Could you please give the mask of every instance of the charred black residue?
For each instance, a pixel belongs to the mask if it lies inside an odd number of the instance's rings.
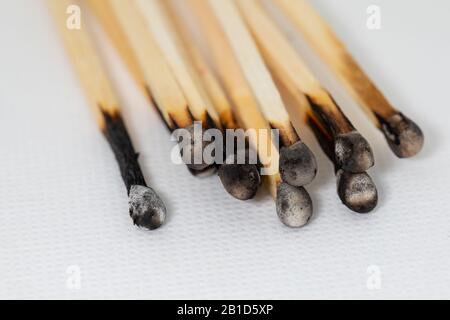
[[[218,165],[214,164],[211,165],[202,170],[197,170],[190,168],[187,165],[186,167],[191,174],[195,177],[208,177],[213,175],[217,172],[218,168]]]
[[[283,131],[277,126],[271,122],[269,120],[269,126],[270,126],[272,130],[277,130],[277,131],[279,135],[279,144],[280,142],[279,148],[284,147],[290,146],[289,145],[289,139],[287,139],[283,133]]]
[[[114,153],[120,168],[121,174],[129,194],[132,186],[137,185],[146,186],[146,183],[138,162],[138,155],[135,151],[128,133],[122,118],[119,113],[113,114],[103,111],[102,112],[105,122],[105,126],[103,132],[111,147]]]
[[[324,126],[335,136],[342,132],[342,128],[343,124],[350,130],[354,130],[353,126],[349,120],[345,115],[339,108],[333,97],[329,95],[330,99],[333,101],[334,105],[338,108],[340,116],[342,116],[344,123],[339,124],[334,118],[325,112],[320,104],[315,103],[313,98],[308,95],[305,95],[313,111],[318,118],[322,125]]]
[[[170,122],[174,125],[171,127],[167,122],[162,112],[163,108],[159,105],[148,86],[146,86],[145,89],[147,93],[149,99],[155,107],[157,112],[170,132],[183,127],[183,125],[179,123],[175,120],[177,118],[173,116],[173,115],[169,113],[168,116],[170,118]],[[188,122],[192,123],[194,118],[188,106],[186,106],[186,110],[188,114]]]
[[[344,205],[345,205],[351,210],[358,213],[369,213],[375,208],[378,202],[378,194],[377,189],[372,179],[366,172],[353,174],[340,169],[337,173],[337,193]]]
[[[384,134],[391,144],[392,143],[398,146],[400,143],[399,134],[393,125],[386,120],[385,118],[378,114],[379,113],[374,112],[374,114],[379,122],[380,124],[381,129]]]
[[[336,168],[334,169],[336,170],[338,169],[335,157],[334,147],[334,143],[329,133],[325,133],[319,126],[315,120],[310,116],[307,117],[307,122],[322,149],[329,159],[332,161]]]
[[[306,185],[313,181],[317,173],[317,163],[314,155],[307,145],[300,141],[299,141],[288,147],[284,147],[280,150],[279,165],[279,170],[283,181],[293,186],[297,186],[298,187]]]
[[[313,206],[312,201],[307,191],[302,187],[295,187],[283,182],[277,187],[276,208],[278,216],[282,223],[291,228],[298,228],[306,225],[309,221],[313,213]]]
[[[424,142],[424,137],[423,133],[417,124],[403,114],[399,112],[387,118],[381,116],[376,113],[375,114],[380,124],[381,129],[392,151],[400,158],[406,158],[414,156],[422,149]]]
[[[343,170],[342,166],[336,159],[335,148],[334,141],[329,132],[324,131],[312,116],[308,116],[307,122],[314,134],[324,152],[333,163],[337,179],[337,193],[342,202],[351,210],[360,213],[366,213],[371,211],[377,206],[378,196],[376,186],[370,177],[366,172],[354,173]]]
[[[340,134],[334,139],[336,161],[338,162],[341,168],[354,173],[358,173],[366,171],[374,165],[374,156],[371,147],[366,139],[361,134],[356,131]]]
[[[258,169],[255,165],[249,164],[225,164],[220,166],[218,174],[221,181],[224,187],[228,193],[237,199],[242,200],[247,200],[253,198],[255,195],[261,182],[261,180]]]
[[[204,126],[206,126],[207,129],[218,129],[217,126],[211,117],[209,113],[206,113],[206,118]]]

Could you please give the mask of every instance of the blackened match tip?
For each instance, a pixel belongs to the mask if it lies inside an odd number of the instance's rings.
[[[196,163],[195,159],[197,154],[201,160],[203,157],[203,152],[205,149],[211,142],[203,140],[203,134],[197,135],[195,133],[195,125],[192,125],[185,128],[188,132],[190,136],[190,141],[191,143],[184,146],[181,151],[181,155],[183,160],[188,160],[185,163],[189,169],[196,171],[203,171],[211,165],[202,161],[200,163]],[[186,152],[186,155],[183,153]]]
[[[295,187],[283,182],[277,187],[276,207],[277,213],[279,218],[282,222],[285,225],[292,228],[299,228],[305,226],[309,221],[313,212],[313,208],[312,201],[307,191],[302,187]]]
[[[130,215],[135,225],[152,230],[159,228],[165,221],[167,211],[163,202],[153,189],[145,186],[138,185],[134,185],[130,187],[129,200],[129,205]]]
[[[283,181],[293,186],[303,186],[308,184],[313,181],[317,173],[317,163],[314,155],[307,145],[300,141],[290,146],[282,148],[280,152],[280,172]]]
[[[372,150],[368,142],[360,133],[355,131],[344,134],[341,134],[337,136],[335,144],[335,152],[337,164],[338,167],[343,169],[346,171],[354,173],[365,172],[374,165],[374,158]]]
[[[187,166],[187,167],[189,171],[194,177],[201,178],[206,178],[215,175],[217,172],[217,166],[213,165],[210,166],[205,168],[206,169],[200,170],[195,170],[188,167],[190,166]]]
[[[358,213],[369,213],[375,208],[378,202],[378,195],[376,187],[370,176],[366,173],[350,173],[340,169],[337,173],[337,192],[342,202],[351,210]]]
[[[422,149],[424,142],[424,137],[423,133],[417,124],[405,116],[401,113],[398,113],[381,122],[382,130],[391,149],[399,158],[408,158],[416,155]]]
[[[261,178],[257,166],[252,164],[224,164],[219,167],[218,175],[226,191],[235,198],[241,200],[247,200],[252,199],[255,195],[261,183]]]

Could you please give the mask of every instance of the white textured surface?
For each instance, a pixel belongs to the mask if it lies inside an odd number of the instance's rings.
[[[164,127],[130,80],[120,64],[114,63],[123,94],[126,118],[137,147],[141,152],[141,162],[148,180],[161,194],[167,202],[170,218],[165,227],[155,232],[140,231],[133,227],[127,212],[127,198],[113,156],[96,127],[42,2],[35,0],[1,0],[0,5],[0,147],[0,298],[385,298],[450,297],[450,246],[449,181],[450,137],[448,94],[450,7],[447,0],[395,1],[380,0],[314,1],[390,99],[422,126],[426,135],[426,146],[420,156],[409,160],[398,160],[391,154],[381,136],[351,103],[345,105],[355,123],[368,138],[375,150],[377,165],[371,172],[379,188],[380,204],[375,213],[367,216],[352,214],[341,205],[337,198],[331,168],[307,134],[306,139],[315,150],[320,162],[320,175],[310,190],[315,201],[316,216],[309,226],[301,230],[288,230],[277,221],[273,200],[262,192],[256,200],[244,203],[233,200],[225,194],[216,178],[195,179],[181,166],[171,165],[169,155],[172,145]],[[365,27],[366,9],[369,4],[379,4],[382,10],[382,30],[370,31]],[[68,266],[77,265],[81,271],[81,290],[71,290],[66,286]],[[367,267],[377,265],[381,272],[381,289],[369,291]],[[347,97],[337,92],[338,101],[344,101]]]

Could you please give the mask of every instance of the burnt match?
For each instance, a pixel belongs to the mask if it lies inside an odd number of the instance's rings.
[[[166,216],[166,208],[163,202],[153,189],[147,185],[138,162],[138,155],[135,151],[119,110],[118,103],[98,53],[89,34],[86,26],[79,30],[69,30],[66,26],[66,9],[73,2],[68,0],[48,0],[48,3],[64,41],[67,50],[84,89],[89,102],[96,116],[98,125],[109,143],[117,161],[129,196],[129,209],[130,215],[135,225],[152,230],[158,228],[164,223]]]
[[[315,158],[311,151],[300,139],[292,125],[290,119],[280,95],[250,33],[240,15],[236,6],[233,1],[214,1],[208,1],[225,34],[243,73],[251,88],[264,116],[272,128],[279,130],[282,147],[280,154],[280,171],[283,181],[294,186],[303,186],[308,184],[315,178],[317,171],[317,166]]]
[[[341,81],[349,92],[359,103],[373,123],[382,131],[392,151],[400,158],[406,158],[414,156],[422,149],[424,142],[424,135],[417,124],[391,105],[387,99],[352,56],[330,27],[306,0],[276,0],[275,2],[284,14],[289,17],[291,21],[295,26],[295,30],[301,32],[309,43],[316,51],[322,59]],[[286,28],[286,32],[293,33]]]
[[[308,192],[302,187],[295,187],[289,184],[282,182],[277,186],[276,208],[279,219],[288,227],[297,228],[305,226],[312,217],[313,211],[312,201]]]
[[[307,98],[313,111],[321,122],[332,134],[335,141],[334,156],[340,167],[349,172],[364,172],[374,165],[374,157],[370,146],[366,139],[359,134],[328,92],[324,89],[303,60],[295,51],[281,32],[268,16],[258,2],[254,0],[238,0],[237,3],[248,26],[252,33],[269,68],[281,81],[286,82],[287,87],[300,92]]]
[[[351,210],[358,213],[369,213],[376,207],[378,200],[378,193],[375,184],[369,175],[365,172],[357,173],[353,173],[346,171],[339,167],[339,163],[335,160],[334,146],[334,142],[330,132],[325,129],[319,122],[311,112],[306,118],[306,122],[314,133],[323,151],[333,163],[335,167],[335,171],[337,179],[337,193],[344,205],[345,205]]]
[[[217,68],[217,73],[235,109],[235,113],[238,121],[246,129],[265,130],[270,133],[271,127],[260,110],[258,103],[250,86],[242,71],[233,51],[221,26],[207,2],[202,0],[185,0],[186,10],[193,14],[200,27],[200,32],[205,40],[208,53]],[[278,170],[280,157],[277,149],[274,144],[272,137],[268,134],[267,141],[254,141],[254,147],[264,168],[275,167],[275,172],[264,177],[272,195],[275,199],[277,213],[280,221],[288,227],[297,228],[306,225],[312,216],[313,210],[312,200],[306,190],[301,187],[294,187],[282,181],[281,176]]]
[[[186,65],[192,66],[191,71],[193,78],[197,83],[199,88],[203,88],[205,98],[215,109],[224,130],[229,129],[234,130],[239,128],[230,102],[217,78],[207,63],[205,58],[197,48],[188,31],[189,27],[185,25],[185,21],[176,13],[176,9],[168,0],[165,4],[166,11],[176,30],[182,45],[179,50],[183,52]],[[250,149],[246,148],[242,150],[237,150],[231,155],[232,159],[225,159],[224,163],[219,166],[218,175],[225,189],[229,194],[238,199],[243,200],[247,200],[254,197],[261,183],[261,179],[257,165],[250,162],[249,155]],[[243,157],[239,157],[240,152],[246,153]],[[239,162],[240,159],[245,159],[244,163]]]
[[[201,121],[203,129],[214,128],[220,129],[227,128],[232,128],[232,114],[225,110],[219,99],[221,99],[220,87],[209,77],[195,67],[197,60],[190,58],[182,39],[180,39],[169,16],[170,12],[164,7],[162,2],[150,1],[131,1],[126,4],[121,1],[112,1],[109,5],[106,1],[90,0],[91,7],[94,11],[131,71],[135,76],[139,85],[142,86],[160,112],[169,130],[173,131],[179,128],[184,128],[188,131],[190,138],[187,144],[180,144],[182,157],[193,175],[203,175],[213,173],[216,169],[215,165],[196,160],[196,156],[202,155],[205,148],[212,142],[205,141],[202,134],[196,134],[193,125],[194,121]],[[254,165],[246,164],[235,166],[224,164],[219,167],[219,176],[224,187],[235,198],[242,200],[253,198],[260,184],[259,172]],[[116,24],[112,24],[108,17],[112,17]],[[177,115],[178,123],[173,116]]]

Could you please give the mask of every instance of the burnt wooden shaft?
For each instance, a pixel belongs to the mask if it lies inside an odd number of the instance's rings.
[[[147,186],[141,169],[138,162],[139,153],[136,153],[122,118],[119,113],[112,114],[102,111],[102,113],[104,120],[104,126],[102,130],[105,137],[108,141],[117,161],[118,162],[122,178],[126,186],[129,195],[130,190],[133,185]]]

